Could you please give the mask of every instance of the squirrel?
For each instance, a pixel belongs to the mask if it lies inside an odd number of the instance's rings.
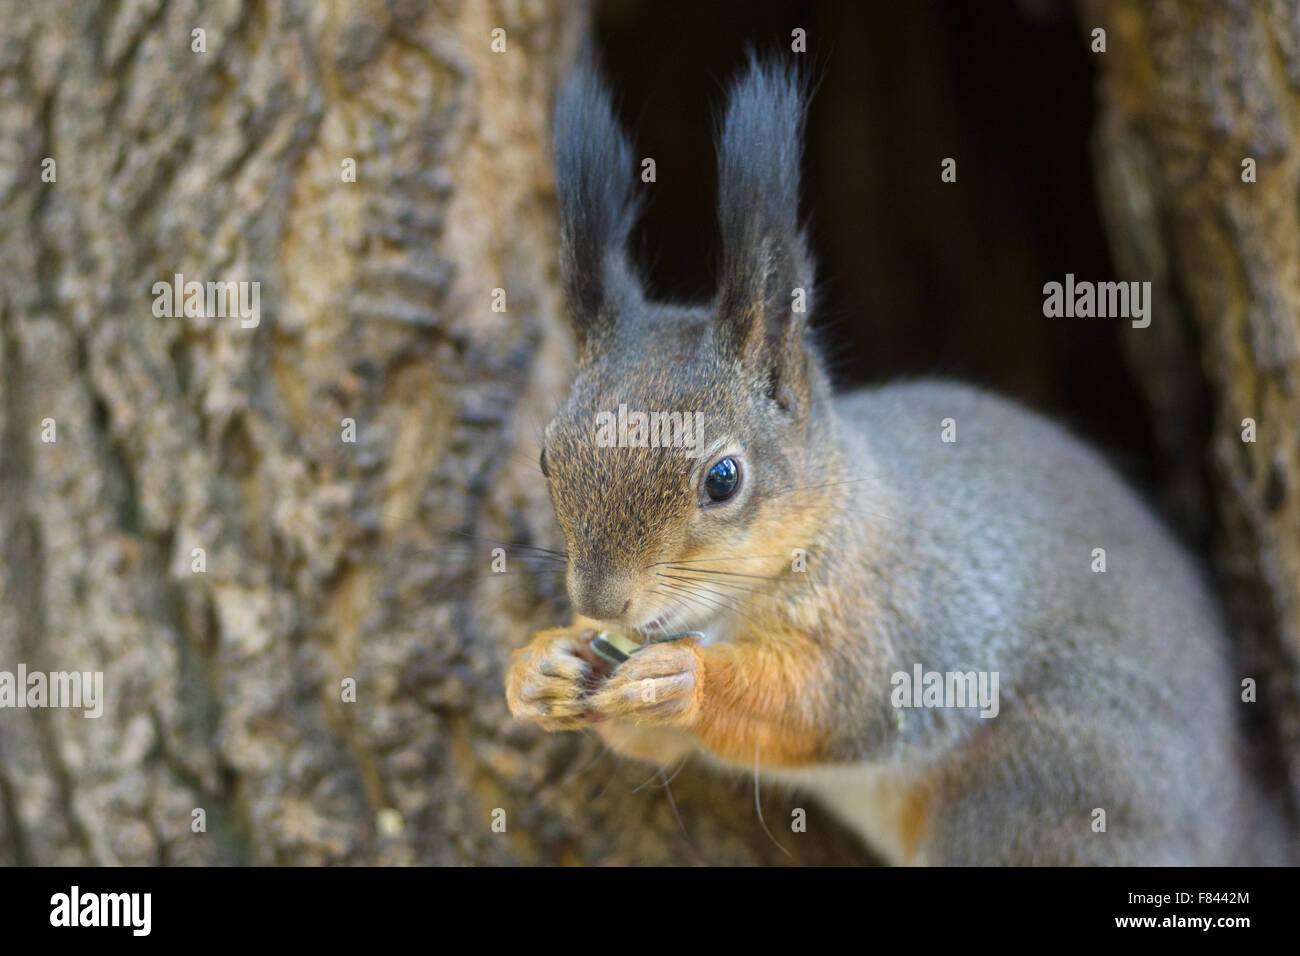
[[[578,64],[558,97],[554,122],[562,286],[579,353],[572,389],[542,435],[541,466],[567,547],[566,587],[575,613],[573,625],[540,631],[511,657],[505,694],[513,717],[552,730],[591,728],[617,753],[668,767],[694,753],[720,768],[747,771],[807,792],[889,864],[1250,864],[1286,862],[1291,851],[1283,809],[1255,778],[1236,704],[1241,690],[1220,610],[1191,558],[1101,456],[1049,420],[978,388],[944,381],[911,381],[835,394],[811,329],[814,267],[797,209],[808,82],[796,69],[750,54],[747,69],[730,90],[718,144],[721,269],[715,298],[705,306],[648,301],[627,248],[637,210],[632,145],[615,117],[609,92],[589,57]],[[623,442],[598,441],[599,418],[621,408],[701,414],[702,434],[689,447],[653,447],[643,432]],[[908,682],[922,673],[993,676],[996,707],[920,706]],[[645,636],[692,632],[688,638],[649,641],[610,671],[590,651],[589,640],[604,628]]]

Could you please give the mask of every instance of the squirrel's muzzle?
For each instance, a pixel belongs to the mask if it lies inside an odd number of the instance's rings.
[[[629,576],[607,567],[571,565],[568,582],[568,590],[575,610],[578,614],[597,620],[613,621],[622,618],[629,610],[635,590],[635,581]]]

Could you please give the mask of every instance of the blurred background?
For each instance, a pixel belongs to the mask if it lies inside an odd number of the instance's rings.
[[[645,0],[365,0],[0,2],[0,669],[102,671],[106,712],[0,709],[0,864],[852,863],[868,860],[856,842],[796,794],[761,786],[761,823],[752,784],[689,764],[670,778],[608,755],[591,736],[544,734],[511,722],[500,685],[509,651],[568,614],[561,568],[527,549],[560,545],[537,462],[537,435],[567,387],[575,352],[558,297],[550,113],[555,87],[583,41],[597,47],[639,156],[657,161],[634,246],[652,288],[667,298],[708,299],[717,265],[713,117],[748,48],[785,52],[800,29],[817,89],[807,131],[804,208],[821,276],[815,321],[843,386],[934,374],[986,385],[1053,416],[1103,450],[1202,560],[1229,613],[1242,673],[1260,682],[1252,727],[1279,793],[1300,790],[1300,1],[1184,0],[652,3]],[[1152,324],[1043,316],[1043,285],[1066,277],[1152,283]],[[188,280],[260,283],[260,320],[156,315],[152,288],[180,273]],[[507,548],[510,575],[488,573],[496,546]],[[942,159],[957,160],[957,182],[940,182]],[[807,808],[807,832],[791,833],[787,820]]]

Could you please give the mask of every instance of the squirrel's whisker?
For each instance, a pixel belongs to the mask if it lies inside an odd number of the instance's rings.
[[[660,566],[674,564],[684,564],[705,563],[723,561],[739,561],[768,559],[781,557],[785,555],[751,555],[749,556],[724,556],[709,558],[678,560],[666,560],[652,563],[646,566],[647,569]]]
[[[669,627],[673,622],[673,618],[684,615],[686,607],[680,599],[656,586],[652,586],[649,592],[665,599],[669,604],[668,610],[662,616],[666,622],[657,628],[661,636],[669,633]]]
[[[770,598],[779,596],[771,591],[748,587],[732,582],[711,580],[695,577],[671,575],[660,572],[661,576],[668,577],[674,580],[704,584],[708,583]]]
[[[693,597],[724,613],[733,613],[745,619],[756,626],[761,627],[761,622],[736,604],[726,600],[726,595],[711,589],[705,588],[715,595],[717,599],[704,596],[694,589],[687,588]],[[684,588],[684,585],[664,585],[667,587]]]
[[[669,786],[669,780],[665,778],[662,768],[659,773],[660,778],[663,779],[663,786],[671,811],[689,845],[691,842],[691,838],[682,820]]]
[[[762,814],[759,778],[759,746],[756,741],[755,750],[754,792],[756,811],[761,827],[771,842],[775,845],[788,857],[793,858],[792,854],[781,844],[777,841],[769,829]]]
[[[682,757],[677,766],[669,776],[663,780],[662,785],[666,788],[684,768],[689,761],[691,753],[689,752]]]
[[[577,770],[571,771],[562,778],[565,782],[583,775],[592,769],[612,751],[606,746],[602,745],[597,748],[597,754]]]
[[[695,568],[681,568],[670,565],[669,570],[687,572],[696,574],[717,576],[738,577],[759,581],[768,582],[772,582],[776,579],[767,576],[746,574],[738,572],[723,571],[715,569]]]
[[[537,552],[568,558],[568,552],[520,542],[511,542],[453,529],[444,533],[469,539],[471,541],[480,541],[512,549]]]
[[[706,613],[712,614],[718,609],[716,605],[711,607],[702,597],[679,585],[664,585],[672,589],[681,589],[677,592],[681,600],[691,602],[693,606],[698,608],[702,606]]]
[[[445,555],[489,558],[493,556],[489,553],[469,546],[451,545],[445,546],[419,549],[407,553],[406,557],[421,557],[435,555]],[[567,565],[567,559],[553,556],[548,554],[532,554],[528,553],[514,554],[507,553],[506,558],[511,561],[522,561],[526,560],[547,561],[562,565]]]
[[[524,575],[561,574],[566,572],[560,568],[529,568],[520,570],[506,571],[490,571],[477,573],[469,576],[472,580],[487,579],[498,577],[510,577]]]

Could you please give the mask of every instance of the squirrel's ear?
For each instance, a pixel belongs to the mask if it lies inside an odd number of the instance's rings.
[[[719,148],[719,216],[722,247],[722,271],[718,289],[716,339],[722,352],[746,364],[760,363],[775,398],[788,398],[803,360],[801,344],[812,297],[813,265],[798,221],[799,175],[807,88],[799,73],[773,60],[760,63],[751,52],[747,73],[732,87],[721,128]]]
[[[641,302],[641,288],[627,254],[628,237],[636,215],[637,203],[633,194],[634,160],[631,144],[615,118],[611,98],[600,78],[589,51],[581,56],[558,98],[554,121],[554,143],[561,230],[560,261],[566,304],[583,358],[592,355],[611,335],[621,313]]]

